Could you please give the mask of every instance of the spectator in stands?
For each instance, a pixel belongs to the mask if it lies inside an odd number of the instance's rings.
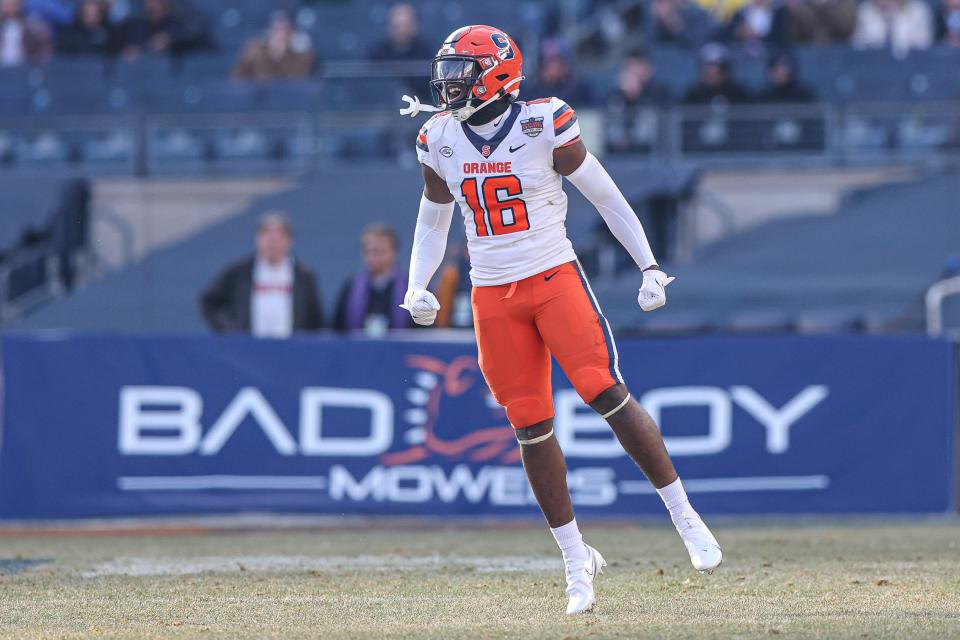
[[[726,41],[733,43],[739,43],[752,50],[758,50],[764,47],[782,47],[787,44],[789,15],[783,6],[776,0],[753,0],[735,13],[724,32]]]
[[[210,48],[211,44],[208,21],[204,15],[196,11],[184,0],[144,0],[144,14],[125,20],[118,28],[124,55],[128,60],[133,59],[144,53],[167,54],[176,56],[198,50]]]
[[[798,81],[796,74],[796,62],[788,53],[778,53],[770,57],[767,68],[767,73],[769,84],[767,89],[757,96],[756,101],[764,103],[801,103],[812,102],[815,98],[812,92]]]
[[[286,338],[296,331],[313,331],[322,327],[322,312],[315,275],[291,255],[293,236],[292,227],[287,217],[281,213],[273,212],[262,217],[256,236],[256,251],[255,255],[228,266],[201,295],[201,310],[210,328],[217,332],[244,332],[259,337]]]
[[[960,47],[960,0],[943,0],[938,16],[937,35],[937,40],[948,46],[953,47]]]
[[[67,25],[74,17],[76,10],[77,0],[26,0],[26,10],[28,14],[39,19],[58,32],[60,27]]]
[[[795,43],[812,43],[822,45],[849,42],[856,24],[857,0],[788,0],[786,6],[790,18],[789,22],[790,40]]]
[[[530,98],[551,97],[558,97],[574,105],[585,105],[592,102],[592,93],[588,85],[580,81],[571,66],[571,53],[568,46],[561,39],[549,39],[543,42],[537,76],[530,85],[524,88],[524,94]]]
[[[437,52],[419,36],[419,25],[416,10],[411,3],[398,3],[391,8],[388,19],[388,36],[371,50],[370,59],[377,61],[431,61]],[[402,80],[415,94],[426,88],[430,77],[426,74],[406,77]]]
[[[865,49],[890,49],[895,57],[903,57],[912,49],[923,49],[931,47],[934,40],[934,28],[932,12],[925,0],[866,0],[859,6],[856,27],[852,40],[854,47]]]
[[[273,14],[265,34],[249,42],[244,49],[233,69],[232,76],[237,79],[265,82],[276,79],[302,78],[308,76],[313,72],[315,64],[315,55],[309,36],[301,31],[297,31],[291,17],[286,12],[278,11]]]
[[[114,28],[109,22],[109,13],[110,9],[108,0],[82,0],[78,7],[73,21],[62,29],[57,36],[57,50],[62,53],[74,55],[86,55],[115,53],[117,48],[117,40]]]
[[[49,27],[42,20],[26,15],[23,0],[0,0],[0,67],[13,67],[25,65],[39,65],[48,61],[52,53],[52,41]]]
[[[397,267],[398,238],[395,232],[385,225],[374,224],[367,227],[362,234],[361,241],[364,269],[345,282],[339,295],[334,325],[337,330],[362,330],[372,335],[381,335],[389,329],[411,328],[412,323],[409,313],[401,307],[407,287],[407,274]]]
[[[437,299],[441,306],[438,312],[435,326],[441,328],[473,328],[472,306],[471,301],[472,287],[469,275],[470,267],[468,250],[464,243],[456,254],[456,259],[447,264],[442,270],[437,290]]]
[[[698,4],[714,16],[717,21],[725,24],[732,18],[735,13],[751,0],[697,0]]]
[[[660,45],[669,45],[697,49],[704,45],[713,35],[716,29],[716,24],[710,14],[691,0],[653,0],[650,5],[647,23],[647,38],[649,42]]]
[[[374,60],[431,60],[437,52],[422,40],[419,34],[419,24],[416,11],[413,5],[409,3],[400,3],[393,6],[390,10],[388,20],[388,33],[387,38],[377,45],[372,51],[370,57]]]
[[[695,105],[699,104],[703,105],[720,106],[746,102],[748,98],[746,91],[730,77],[730,66],[728,52],[724,46],[716,43],[710,43],[701,49],[699,80],[689,91],[685,98],[685,103]]]
[[[655,144],[658,133],[658,124],[657,115],[653,108],[668,104],[672,99],[669,90],[655,80],[655,69],[653,63],[645,53],[639,50],[630,53],[625,59],[618,75],[618,84],[608,99],[606,107],[606,140],[608,149],[613,152],[625,153],[649,150]]]

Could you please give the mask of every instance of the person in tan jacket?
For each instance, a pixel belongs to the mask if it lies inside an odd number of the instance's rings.
[[[246,45],[234,67],[232,73],[234,79],[264,82],[280,79],[292,79],[308,77],[315,69],[316,59],[309,36],[302,32],[297,31],[289,15],[283,12],[275,12],[263,37],[252,40]]]

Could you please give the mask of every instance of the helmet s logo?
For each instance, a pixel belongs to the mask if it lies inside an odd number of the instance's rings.
[[[515,56],[514,51],[508,39],[504,34],[497,32],[490,35],[492,41],[498,49],[498,57],[503,60],[512,60]]]
[[[489,157],[492,152],[490,145],[486,144],[488,145],[483,145],[481,149],[481,154],[485,157]]]

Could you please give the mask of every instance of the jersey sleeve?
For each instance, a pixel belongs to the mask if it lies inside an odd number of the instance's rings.
[[[554,148],[558,148],[574,144],[581,140],[580,129],[574,109],[561,99],[557,98],[553,98],[551,102],[554,136]]]
[[[417,135],[415,144],[417,157],[419,162],[429,167],[439,174],[438,164],[436,161],[435,150],[432,149],[428,137],[430,126],[432,121],[429,121],[422,126]]]

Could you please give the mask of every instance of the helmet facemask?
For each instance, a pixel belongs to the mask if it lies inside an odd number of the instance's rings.
[[[434,59],[430,83],[435,104],[444,109],[456,113],[472,104],[474,88],[480,79],[482,72],[480,65],[475,58],[468,56],[445,56]]]
[[[516,95],[506,87],[494,95],[479,97],[475,95],[475,88],[479,83],[481,92],[485,91],[481,82],[484,75],[495,71],[499,61],[491,57],[483,59],[485,64],[473,56],[445,55],[434,59],[431,77],[431,88],[435,104],[444,110],[449,111],[460,121],[466,121],[477,111],[505,95]],[[522,77],[509,84],[519,84]]]

